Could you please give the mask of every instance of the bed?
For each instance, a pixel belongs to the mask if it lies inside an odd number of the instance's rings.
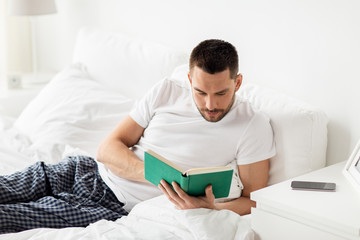
[[[126,116],[136,101],[155,83],[166,77],[174,78],[186,81],[188,54],[168,46],[112,31],[84,26],[78,34],[72,63],[56,75],[28,105],[16,119],[0,115],[0,174],[9,174],[39,160],[49,163],[60,162],[66,155],[83,154],[94,157],[98,145],[120,120]],[[0,235],[0,239],[112,239],[116,238],[123,239],[253,239],[255,234],[250,226],[251,215],[240,216],[228,210],[217,211],[206,209],[200,209],[181,211],[176,209],[163,195],[136,205],[129,215],[114,222],[103,220],[92,224],[85,228],[43,229],[35,229],[18,233]],[[269,115],[274,132],[277,151],[277,155],[271,159],[269,185],[324,167],[326,163],[327,133],[328,118],[321,110],[268,88],[246,83],[247,78],[237,94],[247,99],[257,108]]]

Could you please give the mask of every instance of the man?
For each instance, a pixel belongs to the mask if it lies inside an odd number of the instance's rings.
[[[139,102],[137,106],[124,121],[120,123],[99,148],[97,160],[107,167],[100,167],[103,179],[113,191],[121,202],[125,203],[125,209],[131,209],[133,205],[140,201],[156,196],[160,194],[154,187],[144,179],[144,149],[150,149],[179,165],[184,169],[196,167],[223,166],[236,159],[244,189],[241,197],[235,200],[223,203],[214,203],[214,197],[210,185],[206,190],[206,197],[192,197],[183,192],[176,183],[172,183],[175,191],[163,180],[158,188],[180,209],[198,208],[203,207],[215,209],[229,209],[240,214],[250,213],[250,208],[255,205],[250,199],[250,192],[266,186],[268,178],[269,160],[275,153],[272,130],[267,117],[254,111],[248,103],[244,102],[235,95],[242,82],[242,75],[238,73],[238,56],[235,48],[229,43],[219,40],[206,40],[198,45],[191,53],[190,62],[189,84],[177,81],[165,80],[157,85]]]
[[[152,88],[148,94],[141,99],[130,113],[100,145],[96,162],[92,158],[81,156],[74,156],[56,165],[46,165],[40,162],[20,172],[7,176],[0,176],[0,233],[20,231],[33,228],[44,227],[58,228],[72,226],[85,226],[101,219],[114,220],[128,213],[134,205],[141,201],[163,194],[180,209],[187,209],[204,207],[214,209],[229,209],[240,214],[246,214],[254,204],[249,197],[251,192],[267,185],[269,166],[269,158],[275,155],[272,130],[267,117],[253,110],[249,104],[244,102],[235,95],[242,82],[242,75],[238,73],[238,58],[236,50],[231,44],[220,40],[206,40],[198,45],[192,52],[190,60],[189,82],[164,80]],[[145,180],[143,158],[145,149],[150,149],[167,158],[184,168],[203,167],[226,165],[236,159],[241,180],[244,187],[240,198],[220,203],[215,201],[211,186],[206,187],[206,196],[195,197],[187,195],[176,183],[161,182],[160,186],[155,186]]]

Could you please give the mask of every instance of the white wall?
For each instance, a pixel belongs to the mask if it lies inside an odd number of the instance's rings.
[[[204,0],[148,0],[57,0],[59,13],[38,22],[39,52],[39,66],[41,70],[60,70],[70,62],[76,33],[82,25],[96,25],[110,29],[116,29],[126,33],[142,36],[178,47],[188,52],[200,41],[207,38],[221,38],[232,42],[238,49],[240,55],[241,71],[244,75],[244,81],[256,83],[276,89],[321,108],[330,118],[329,126],[328,163],[329,165],[346,159],[360,136],[360,113],[357,106],[360,101],[360,97],[357,93],[360,88],[360,1],[356,0]]]

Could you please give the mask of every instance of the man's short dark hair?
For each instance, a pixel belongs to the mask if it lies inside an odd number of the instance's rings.
[[[218,73],[224,71],[229,68],[230,72],[230,78],[235,79],[238,73],[238,55],[235,47],[231,44],[225,41],[216,39],[210,39],[201,42],[194,48],[190,56],[189,66],[191,71],[196,66],[200,68],[204,71],[210,74]]]

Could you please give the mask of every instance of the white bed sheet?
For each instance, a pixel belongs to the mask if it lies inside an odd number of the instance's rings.
[[[29,143],[28,139],[24,136],[20,134],[15,130],[11,127],[15,119],[10,118],[2,116],[0,116],[0,157],[1,161],[0,168],[0,175],[8,174],[20,169],[21,169],[35,161],[36,152],[29,152]]]
[[[35,229],[17,233],[0,235],[0,240],[30,240],[50,239],[54,240],[105,239],[188,239],[205,239],[209,240],[230,239],[249,240],[254,239],[254,234],[249,225],[248,221],[242,217],[228,210],[223,210],[219,211],[206,209],[186,210],[177,210],[164,196],[160,196],[141,203],[134,207],[134,208],[128,216],[121,218],[114,222],[102,220],[90,225],[86,228],[42,229]]]

